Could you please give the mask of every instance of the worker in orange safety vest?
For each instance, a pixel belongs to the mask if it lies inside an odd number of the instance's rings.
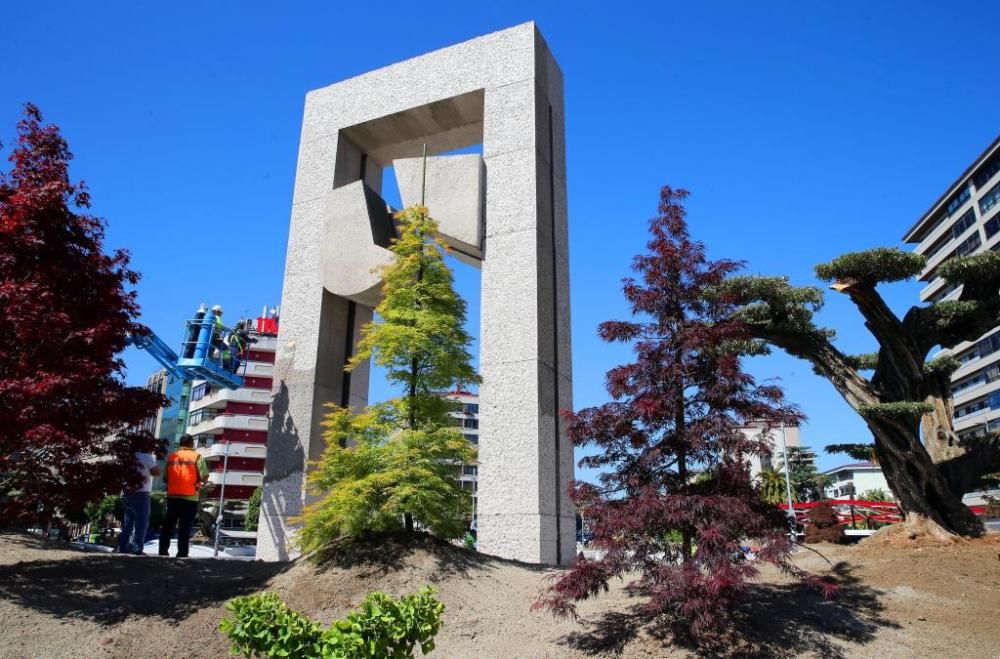
[[[194,441],[191,435],[185,434],[179,439],[179,448],[168,457],[165,478],[167,489],[166,513],[160,530],[159,547],[159,555],[167,557],[174,530],[179,524],[178,535],[178,550],[176,556],[180,558],[188,556],[190,534],[198,509],[199,493],[207,485],[209,472],[203,457],[193,447]]]

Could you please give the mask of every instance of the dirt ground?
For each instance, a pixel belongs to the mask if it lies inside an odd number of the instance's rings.
[[[795,561],[807,569],[832,576],[841,584],[840,597],[831,601],[768,570],[754,590],[752,598],[734,614],[731,627],[694,649],[666,644],[651,630],[629,634],[633,603],[620,587],[580,606],[583,621],[561,620],[529,608],[546,578],[557,572],[424,542],[415,547],[389,544],[377,548],[377,557],[352,555],[318,568],[306,563],[278,564],[87,554],[44,544],[41,540],[15,533],[0,533],[0,657],[161,657],[184,658],[228,656],[228,643],[216,630],[227,598],[264,590],[275,590],[294,608],[326,622],[344,614],[373,589],[399,595],[415,591],[424,583],[434,583],[447,607],[435,657],[578,657],[601,656],[650,657],[726,656],[731,657],[1000,657],[1000,539],[997,535],[951,547],[864,546],[819,546],[823,556],[800,550]]]

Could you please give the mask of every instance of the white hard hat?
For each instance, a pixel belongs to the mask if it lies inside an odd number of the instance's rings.
[[[212,311],[221,313],[224,311],[223,310],[222,306],[217,304],[212,307]]]

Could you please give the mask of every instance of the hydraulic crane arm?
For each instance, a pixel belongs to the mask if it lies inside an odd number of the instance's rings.
[[[130,334],[128,338],[129,343],[147,352],[162,366],[167,370],[169,374],[182,380],[191,378],[188,374],[178,366],[178,355],[161,339],[151,331],[146,335],[140,335]]]

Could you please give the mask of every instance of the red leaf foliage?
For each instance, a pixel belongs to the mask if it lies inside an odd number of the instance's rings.
[[[832,506],[828,503],[823,503],[813,508],[809,513],[809,520],[805,528],[804,542],[809,543],[827,542],[838,543],[845,541],[845,525],[840,522],[838,517]]]
[[[10,156],[11,171],[0,173],[0,525],[16,519],[41,523],[58,513],[75,513],[87,502],[120,490],[137,479],[132,454],[135,449],[152,447],[152,438],[133,429],[165,402],[160,395],[141,388],[124,386],[121,376],[124,365],[118,356],[125,346],[127,332],[141,331],[135,321],[139,310],[133,288],[140,276],[129,268],[129,255],[120,249],[106,254],[103,248],[105,221],[86,212],[91,202],[83,183],[70,183],[68,165],[71,155],[56,125],[44,125],[39,110],[29,103],[17,128],[17,143]]]
[[[662,188],[658,215],[650,220],[649,252],[634,259],[637,278],[625,279],[623,290],[634,314],[631,321],[607,321],[598,328],[603,340],[632,344],[636,361],[612,369],[605,380],[612,402],[564,415],[571,438],[579,446],[595,449],[580,465],[600,470],[598,483],[576,483],[571,494],[593,533],[592,547],[604,554],[598,561],[579,557],[570,571],[549,586],[536,604],[563,615],[573,615],[575,602],[606,591],[612,578],[639,574],[630,587],[645,599],[645,611],[653,618],[664,616],[696,635],[722,621],[726,610],[738,603],[757,574],[759,562],[769,562],[822,588],[827,586],[796,570],[788,561],[792,548],[786,514],[761,499],[749,476],[748,458],[769,453],[767,444],[740,431],[740,426],[752,421],[794,424],[804,419],[798,408],[785,403],[780,386],[758,384],[741,369],[740,355],[750,338],[747,328],[733,317],[733,305],[709,292],[742,264],[728,260],[707,260],[704,245],[689,238],[683,202],[688,192]],[[758,561],[747,560],[740,545],[753,545]]]

